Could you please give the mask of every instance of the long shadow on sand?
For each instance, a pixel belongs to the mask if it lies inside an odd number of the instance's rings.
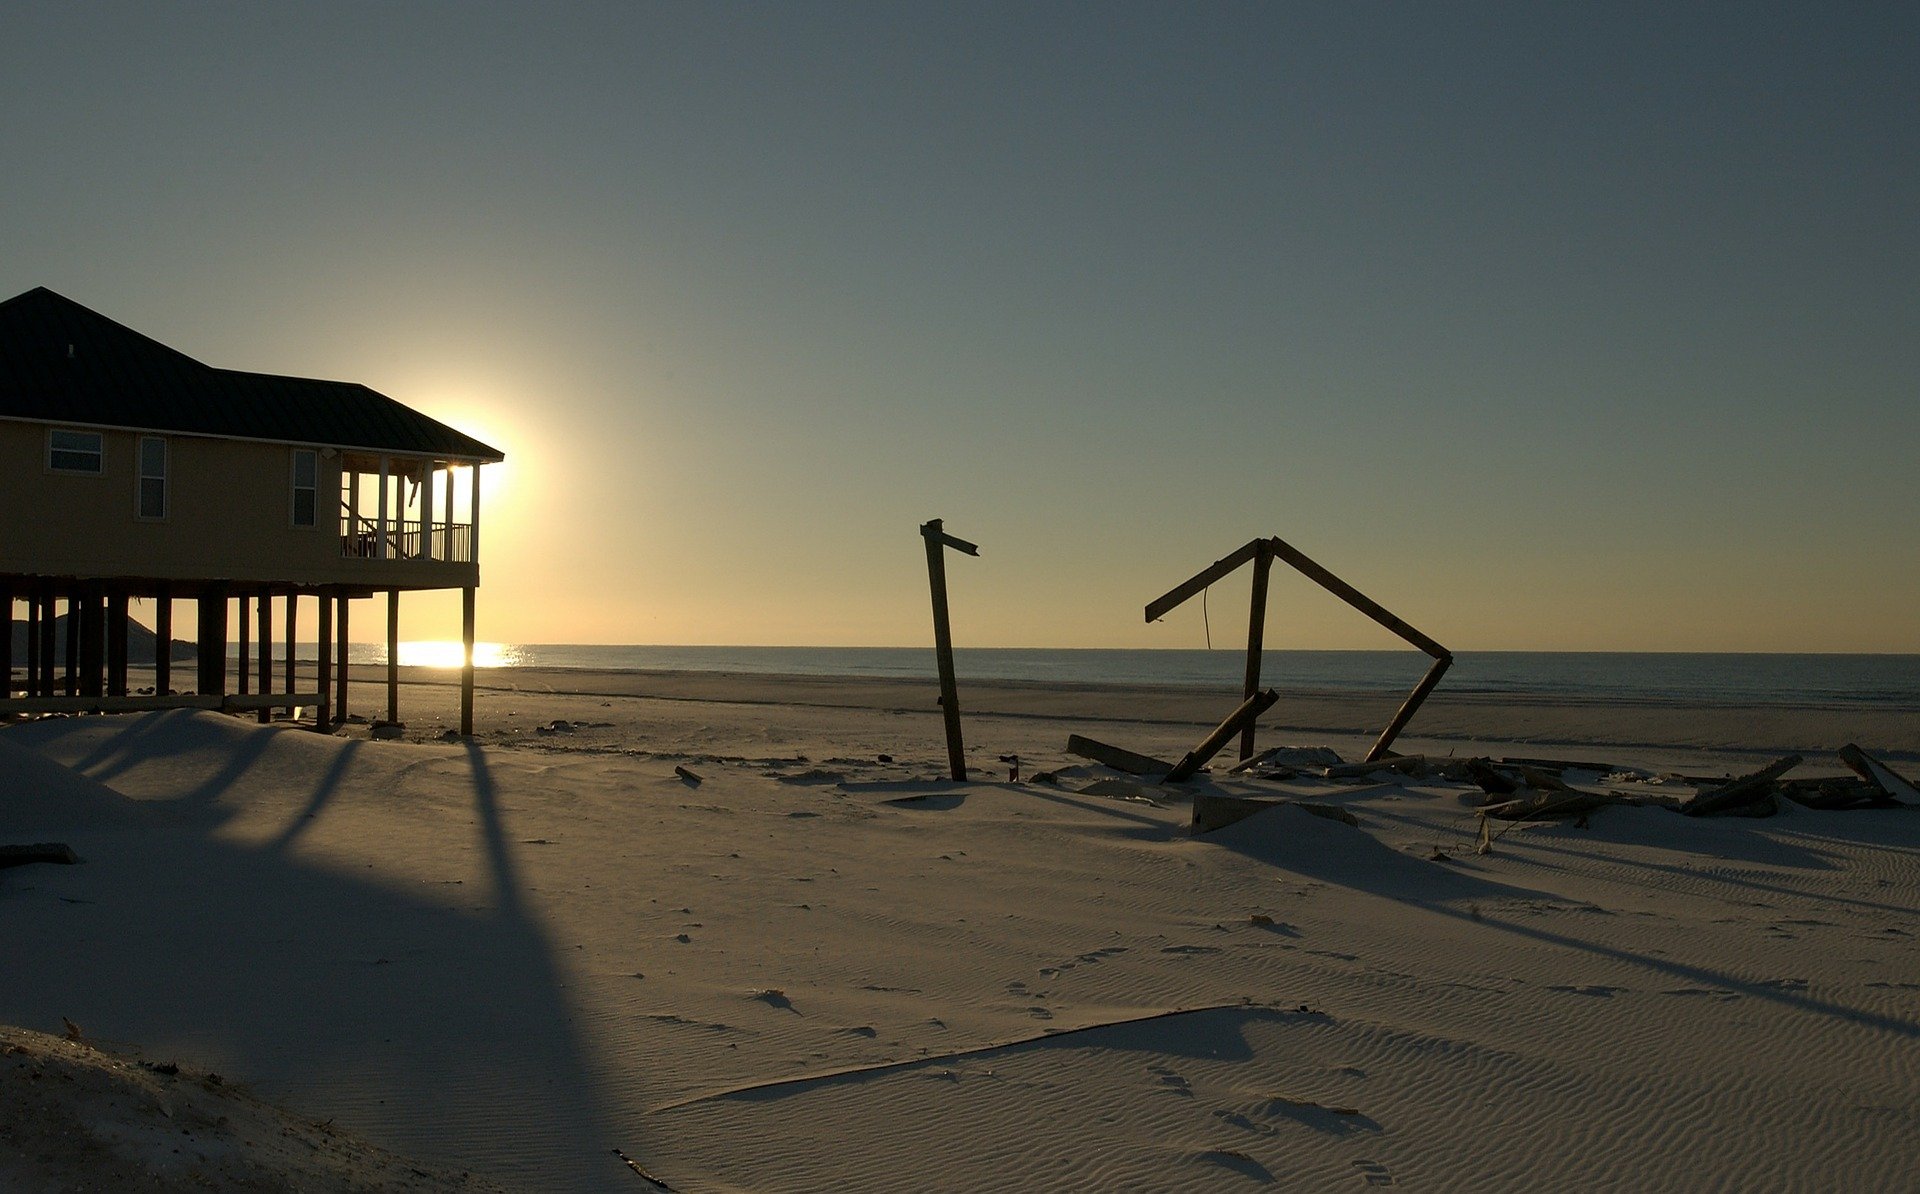
[[[1920,1037],[1920,1021],[1876,1014],[1719,971],[1564,933],[1549,931],[1499,915],[1498,900],[1565,903],[1567,898],[1551,892],[1506,885],[1403,854],[1360,829],[1308,815],[1297,809],[1279,806],[1207,835],[1203,839],[1295,874],[1398,901],[1491,932],[1500,932],[1634,966],[1695,985],[1715,987],[1904,1037]]]
[[[10,966],[0,978],[0,1019],[56,1031],[65,1016],[105,1043],[134,1043],[150,1058],[176,1057],[219,1068],[310,1114],[336,1117],[380,1143],[426,1159],[473,1168],[528,1189],[598,1191],[632,1180],[611,1157],[605,1111],[571,1018],[553,945],[527,902],[508,842],[507,812],[483,750],[467,747],[473,807],[492,897],[483,903],[454,876],[431,889],[303,860],[287,847],[340,790],[377,779],[358,744],[204,714],[170,712],[103,729],[99,719],[5,731],[9,740],[154,790],[169,772],[185,817],[128,816],[122,823],[68,834],[88,862],[81,867],[46,869],[0,888],[0,923],[10,955],[37,959],[32,971]],[[263,799],[262,778],[278,785],[272,806],[300,809],[279,836],[258,845],[238,843],[213,831],[246,802]],[[288,774],[306,774],[310,791],[288,790]]]

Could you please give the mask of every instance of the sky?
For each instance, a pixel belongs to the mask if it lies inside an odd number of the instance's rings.
[[[932,639],[920,522],[936,517],[983,552],[947,562],[959,646],[1196,647],[1245,634],[1245,572],[1150,626],[1144,603],[1257,535],[1279,535],[1453,650],[1920,651],[1916,444],[1920,444],[1920,9],[1910,4],[494,4],[4,3],[0,21],[0,296],[44,285],[214,366],[360,381],[504,449],[508,463],[486,469],[479,636],[500,642],[917,645]],[[1367,648],[1402,644],[1308,582],[1275,571],[1268,647]],[[406,604],[406,638],[455,636],[458,602],[422,597]]]

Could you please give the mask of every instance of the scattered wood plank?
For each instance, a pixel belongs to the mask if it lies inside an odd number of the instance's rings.
[[[1345,763],[1326,767],[1320,773],[1322,778],[1337,779],[1371,775],[1383,772],[1415,773],[1426,769],[1433,761],[1426,756],[1415,755],[1385,757],[1379,760]]]
[[[0,844],[0,868],[5,868],[40,863],[72,865],[82,862],[80,858],[66,843],[36,843],[32,844]]]
[[[1611,793],[1594,793],[1570,790],[1533,791],[1522,797],[1478,809],[1482,816],[1515,821],[1577,816],[1619,802]]]
[[[1171,771],[1174,764],[1110,745],[1073,733],[1069,738],[1066,750],[1070,753],[1134,775],[1164,775]]]
[[[1890,801],[1900,804],[1920,802],[1920,789],[1868,754],[1855,744],[1849,743],[1838,752],[1841,761],[1864,779],[1878,787]]]
[[[1803,761],[1799,754],[1790,754],[1749,775],[1738,778],[1719,787],[1698,793],[1680,806],[1680,811],[1687,816],[1703,816],[1725,814],[1744,805],[1771,799],[1776,780]]]
[[[676,775],[680,778],[689,786],[698,787],[702,782],[702,777],[685,766],[676,765],[674,769]]]
[[[1226,742],[1256,720],[1260,714],[1277,702],[1278,692],[1267,688],[1250,696],[1210,734],[1167,773],[1166,782],[1179,783],[1189,779],[1219,752]]]

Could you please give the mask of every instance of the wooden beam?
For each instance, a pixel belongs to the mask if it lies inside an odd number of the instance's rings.
[[[1166,782],[1179,783],[1189,778],[1214,757],[1230,738],[1277,701],[1278,693],[1269,688],[1250,696],[1167,774]]]
[[[1453,662],[1452,654],[1444,653],[1436,659],[1399,708],[1366,757],[1366,761],[1374,761],[1386,754],[1394,740],[1440,681]]]
[[[929,573],[940,697],[948,749],[951,777],[956,781],[965,781],[967,777],[952,647],[947,588],[944,567],[944,551],[949,545],[977,557],[977,546],[945,534],[941,519],[933,519],[921,526]]]
[[[461,682],[460,733],[464,738],[473,735],[474,667],[474,652],[476,637],[476,590],[472,585],[462,588],[462,634],[463,648]]]
[[[1136,775],[1164,775],[1172,770],[1173,764],[1156,758],[1136,753],[1073,733],[1068,739],[1067,751],[1072,754],[1091,759],[1104,765]]]
[[[1435,659],[1451,655],[1446,649],[1281,539],[1275,537],[1269,541],[1276,555],[1345,602]]]
[[[1165,614],[1254,558],[1261,540],[1254,540],[1215,562],[1207,568],[1145,606],[1145,621],[1149,623],[1159,620]]]

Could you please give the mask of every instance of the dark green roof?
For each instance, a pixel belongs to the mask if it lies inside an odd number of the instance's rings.
[[[473,460],[503,461],[504,453],[360,384],[226,370],[208,366],[43,287],[0,302],[0,418],[157,431]]]

